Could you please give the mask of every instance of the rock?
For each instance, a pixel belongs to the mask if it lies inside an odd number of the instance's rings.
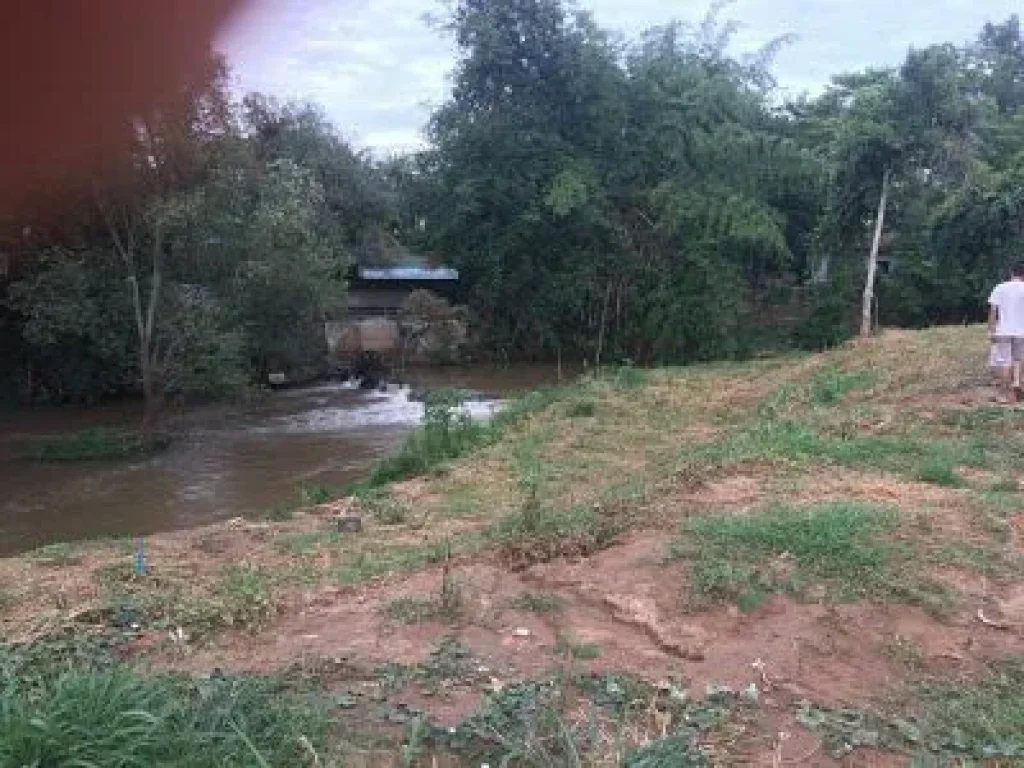
[[[335,519],[338,531],[342,533],[357,533],[362,531],[362,518],[356,515],[349,514],[340,516]]]

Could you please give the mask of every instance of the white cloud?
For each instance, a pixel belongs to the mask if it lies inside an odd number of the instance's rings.
[[[222,37],[222,45],[234,67],[241,87],[284,97],[304,98],[319,102],[344,134],[381,152],[417,147],[431,107],[444,100],[454,59],[454,45],[423,21],[424,15],[440,10],[435,0],[258,0],[250,12]],[[911,45],[921,46],[944,41],[962,42],[975,36],[985,21],[999,21],[1020,10],[1020,0],[902,0],[736,0],[723,14],[742,23],[734,42],[742,50],[751,50],[782,34],[795,33],[800,39],[777,56],[775,70],[781,84],[792,93],[820,89],[832,74],[872,66],[897,64]],[[661,0],[582,0],[580,7],[592,11],[599,24],[632,35],[675,18],[698,23],[711,2],[680,2],[669,4]]]

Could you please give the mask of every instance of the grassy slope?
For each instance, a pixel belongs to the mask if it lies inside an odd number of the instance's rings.
[[[369,518],[369,531],[360,537],[331,533],[316,514],[274,524],[214,528],[153,539],[150,558],[161,565],[152,579],[131,578],[131,553],[116,543],[49,549],[0,564],[0,631],[9,638],[45,635],[87,609],[107,623],[124,607],[144,625],[181,626],[193,639],[216,635],[229,625],[259,627],[287,616],[292,594],[318,584],[351,584],[445,560],[449,552],[498,552],[505,563],[596,551],[628,528],[664,529],[672,543],[665,552],[689,569],[685,597],[694,612],[728,602],[750,611],[776,592],[804,601],[870,601],[921,606],[943,622],[961,614],[973,596],[962,594],[950,574],[972,572],[1005,586],[1024,582],[1013,526],[1024,508],[1018,489],[1024,412],[996,409],[985,402],[984,335],[976,328],[950,328],[917,333],[889,333],[872,343],[820,355],[644,372],[628,369],[534,400],[497,440],[438,468],[427,478],[364,493],[354,504]],[[1024,674],[1012,663],[974,682],[931,681],[914,706],[915,724],[895,731],[908,745],[983,755],[988,749],[1010,756],[1024,745],[1014,734],[1024,732]],[[809,709],[801,721],[841,746],[852,726],[822,709]],[[530,764],[564,766],[569,746],[551,743]],[[636,758],[635,765],[686,765],[670,743],[665,764]],[[738,479],[753,484],[751,493],[730,494]],[[557,717],[549,724],[555,734],[566,730]]]

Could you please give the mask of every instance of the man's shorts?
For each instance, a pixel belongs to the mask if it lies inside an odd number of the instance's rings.
[[[1024,337],[997,337],[992,340],[990,359],[990,367],[997,369],[1005,369],[1016,363],[1024,363]]]

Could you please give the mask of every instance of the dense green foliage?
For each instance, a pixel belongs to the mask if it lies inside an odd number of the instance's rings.
[[[271,680],[214,678],[203,680],[166,676],[145,677],[114,663],[109,645],[100,638],[83,637],[70,639],[55,638],[23,646],[0,646],[0,766],[215,766],[303,765],[328,728],[324,712]]]
[[[110,157],[87,181],[70,182],[36,208],[12,212],[0,220],[0,248],[13,258],[12,283],[0,287],[0,327],[5,387],[33,400],[87,402],[141,388],[155,412],[169,395],[219,396],[237,393],[278,370],[300,377],[324,369],[326,349],[322,322],[344,309],[344,272],[356,254],[387,227],[394,206],[382,177],[367,159],[347,146],[313,106],[281,104],[254,94],[238,105],[229,99],[225,69],[215,60],[206,81],[184,84],[178,100],[139,118],[126,132],[122,154]]]
[[[823,95],[782,105],[768,68],[781,40],[748,57],[730,55],[733,25],[711,16],[695,29],[673,23],[624,43],[560,0],[463,0],[454,4],[447,25],[461,53],[450,100],[432,115],[429,151],[400,169],[408,234],[453,260],[463,270],[462,297],[470,306],[486,346],[499,355],[565,355],[645,361],[689,361],[744,354],[756,346],[793,343],[811,348],[834,344],[851,332],[884,177],[892,182],[882,239],[881,322],[915,325],[977,319],[984,310],[985,293],[1023,243],[1020,164],[1024,147],[1024,48],[1018,19],[986,27],[975,43],[912,50],[898,69],[838,76]]]
[[[232,103],[223,66],[214,61],[205,80],[184,85],[178,99],[125,125],[124,152],[83,184],[55,184],[36,210],[5,212],[0,221],[0,249],[15,258],[0,310],[0,392],[56,401],[88,401],[141,388],[156,410],[167,395],[223,396],[265,379],[268,371],[314,372],[325,361],[322,322],[344,308],[343,272],[353,259],[380,261],[429,252],[461,269],[457,300],[466,307],[477,351],[498,357],[573,358],[598,362],[683,362],[741,356],[766,347],[835,345],[853,332],[873,240],[880,246],[877,290],[867,291],[864,316],[907,327],[980,319],[986,292],[1024,247],[1024,44],[1018,17],[986,26],[974,41],[910,50],[901,66],[837,75],[822,94],[786,102],[771,76],[771,61],[783,38],[748,56],[734,52],[733,25],[714,12],[696,27],[671,22],[630,40],[608,33],[567,0],[456,0],[441,25],[459,50],[451,97],[430,116],[426,150],[375,163],[344,143],[314,107],[278,103],[257,94]]]

